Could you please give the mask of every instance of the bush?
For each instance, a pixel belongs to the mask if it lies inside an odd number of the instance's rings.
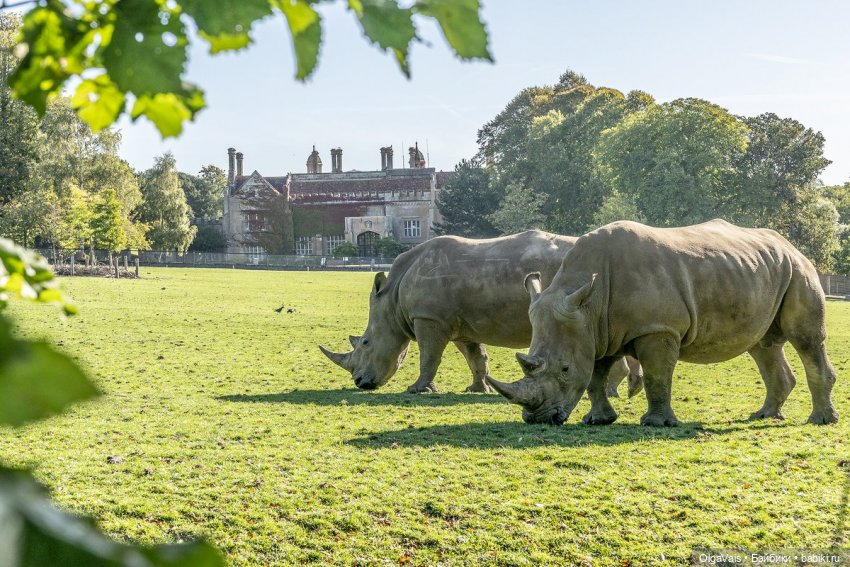
[[[336,258],[355,256],[357,256],[359,251],[358,247],[354,244],[346,241],[337,246],[334,250],[333,255]]]
[[[189,248],[190,251],[203,252],[222,252],[226,251],[227,245],[227,241],[223,232],[219,226],[206,225],[208,226],[199,226],[197,233]]]
[[[385,237],[387,238],[382,238],[377,242],[376,246],[381,257],[388,258],[394,258],[400,254],[408,250],[410,246],[402,243],[391,237]]]

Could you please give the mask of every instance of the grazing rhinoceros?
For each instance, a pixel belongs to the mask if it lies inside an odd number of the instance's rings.
[[[491,385],[510,400],[522,405],[525,422],[563,424],[587,389],[592,408],[582,421],[588,424],[610,424],[618,417],[605,395],[605,381],[609,368],[626,353],[636,357],[643,367],[648,410],[641,418],[642,425],[671,426],[678,424],[671,405],[672,376],[677,360],[699,363],[722,362],[748,351],[757,364],[767,390],[765,405],[750,418],[782,418],[781,409],[796,380],[783,355],[783,343],[789,340],[802,359],[814,406],[808,422],[822,424],[837,422],[838,415],[829,397],[836,377],[825,350],[825,299],[814,267],[799,251],[773,230],[739,228],[719,219],[692,227],[658,229],[631,222],[615,222],[579,238],[550,285],[541,293],[541,277],[531,273],[525,283],[532,300],[529,311],[533,332],[529,354],[516,354],[525,376],[513,384],[491,380]]]
[[[564,256],[577,239],[538,231],[529,231],[500,238],[477,240],[448,236],[436,237],[402,254],[394,261],[388,278],[383,272],[376,275],[370,297],[369,322],[362,337],[349,337],[353,351],[345,354],[331,352],[320,346],[323,353],[335,363],[351,373],[357,387],[368,390],[383,386],[395,374],[406,355],[411,340],[418,341],[420,352],[420,374],[418,380],[408,388],[407,392],[437,391],[433,381],[445,348],[451,340],[464,356],[473,374],[473,381],[466,391],[477,392],[492,391],[486,381],[489,372],[488,359],[484,344],[520,348],[529,345],[532,330],[528,317],[529,297],[520,283],[529,271],[539,271],[543,281],[548,283],[557,271]],[[624,359],[612,364],[610,388],[615,392],[618,384],[628,374],[630,396],[639,391],[642,385],[639,365],[633,361],[631,371]]]

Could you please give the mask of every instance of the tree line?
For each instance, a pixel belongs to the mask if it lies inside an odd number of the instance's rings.
[[[213,165],[205,166],[195,175],[178,172],[174,158],[169,152],[155,159],[154,167],[137,173],[117,154],[121,139],[118,132],[108,129],[95,133],[74,111],[74,101],[66,97],[53,98],[40,118],[31,107],[13,97],[5,81],[19,63],[14,50],[20,21],[14,14],[0,13],[0,234],[25,246],[67,249],[152,249],[184,251],[192,246],[204,249],[225,247],[224,237],[219,228],[206,225],[199,220],[220,218],[226,177],[221,169]]]
[[[768,113],[753,117],[731,115],[726,109],[702,99],[686,98],[660,103],[643,91],[622,92],[592,85],[583,76],[567,70],[555,85],[530,87],[521,91],[501,112],[478,131],[478,153],[460,163],[436,202],[444,220],[436,227],[439,233],[483,238],[537,228],[575,236],[616,220],[635,220],[658,226],[683,226],[719,217],[743,226],[772,228],[781,233],[805,253],[821,271],[850,272],[850,184],[826,188],[817,178],[831,162],[823,156],[824,136],[795,120]]]

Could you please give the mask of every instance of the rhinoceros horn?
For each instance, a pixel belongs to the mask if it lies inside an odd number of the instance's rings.
[[[488,376],[487,381],[496,391],[513,403],[524,405],[532,404],[536,402],[538,397],[538,387],[528,378],[523,378],[518,381],[510,383],[501,382]]]
[[[537,356],[520,353],[516,353],[517,360],[525,374],[531,374],[538,370],[543,364],[543,360]]]
[[[352,369],[350,362],[351,353],[336,353],[328,350],[321,345],[319,345],[320,350],[333,362],[347,371],[351,371]]]
[[[357,348],[358,345],[361,339],[361,336],[350,335],[348,338],[352,348]]]

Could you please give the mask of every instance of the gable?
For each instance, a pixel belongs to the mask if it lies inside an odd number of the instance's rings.
[[[252,198],[279,195],[279,191],[272,186],[265,178],[256,171],[249,176],[243,178],[237,187],[233,190],[232,194],[241,197]]]

